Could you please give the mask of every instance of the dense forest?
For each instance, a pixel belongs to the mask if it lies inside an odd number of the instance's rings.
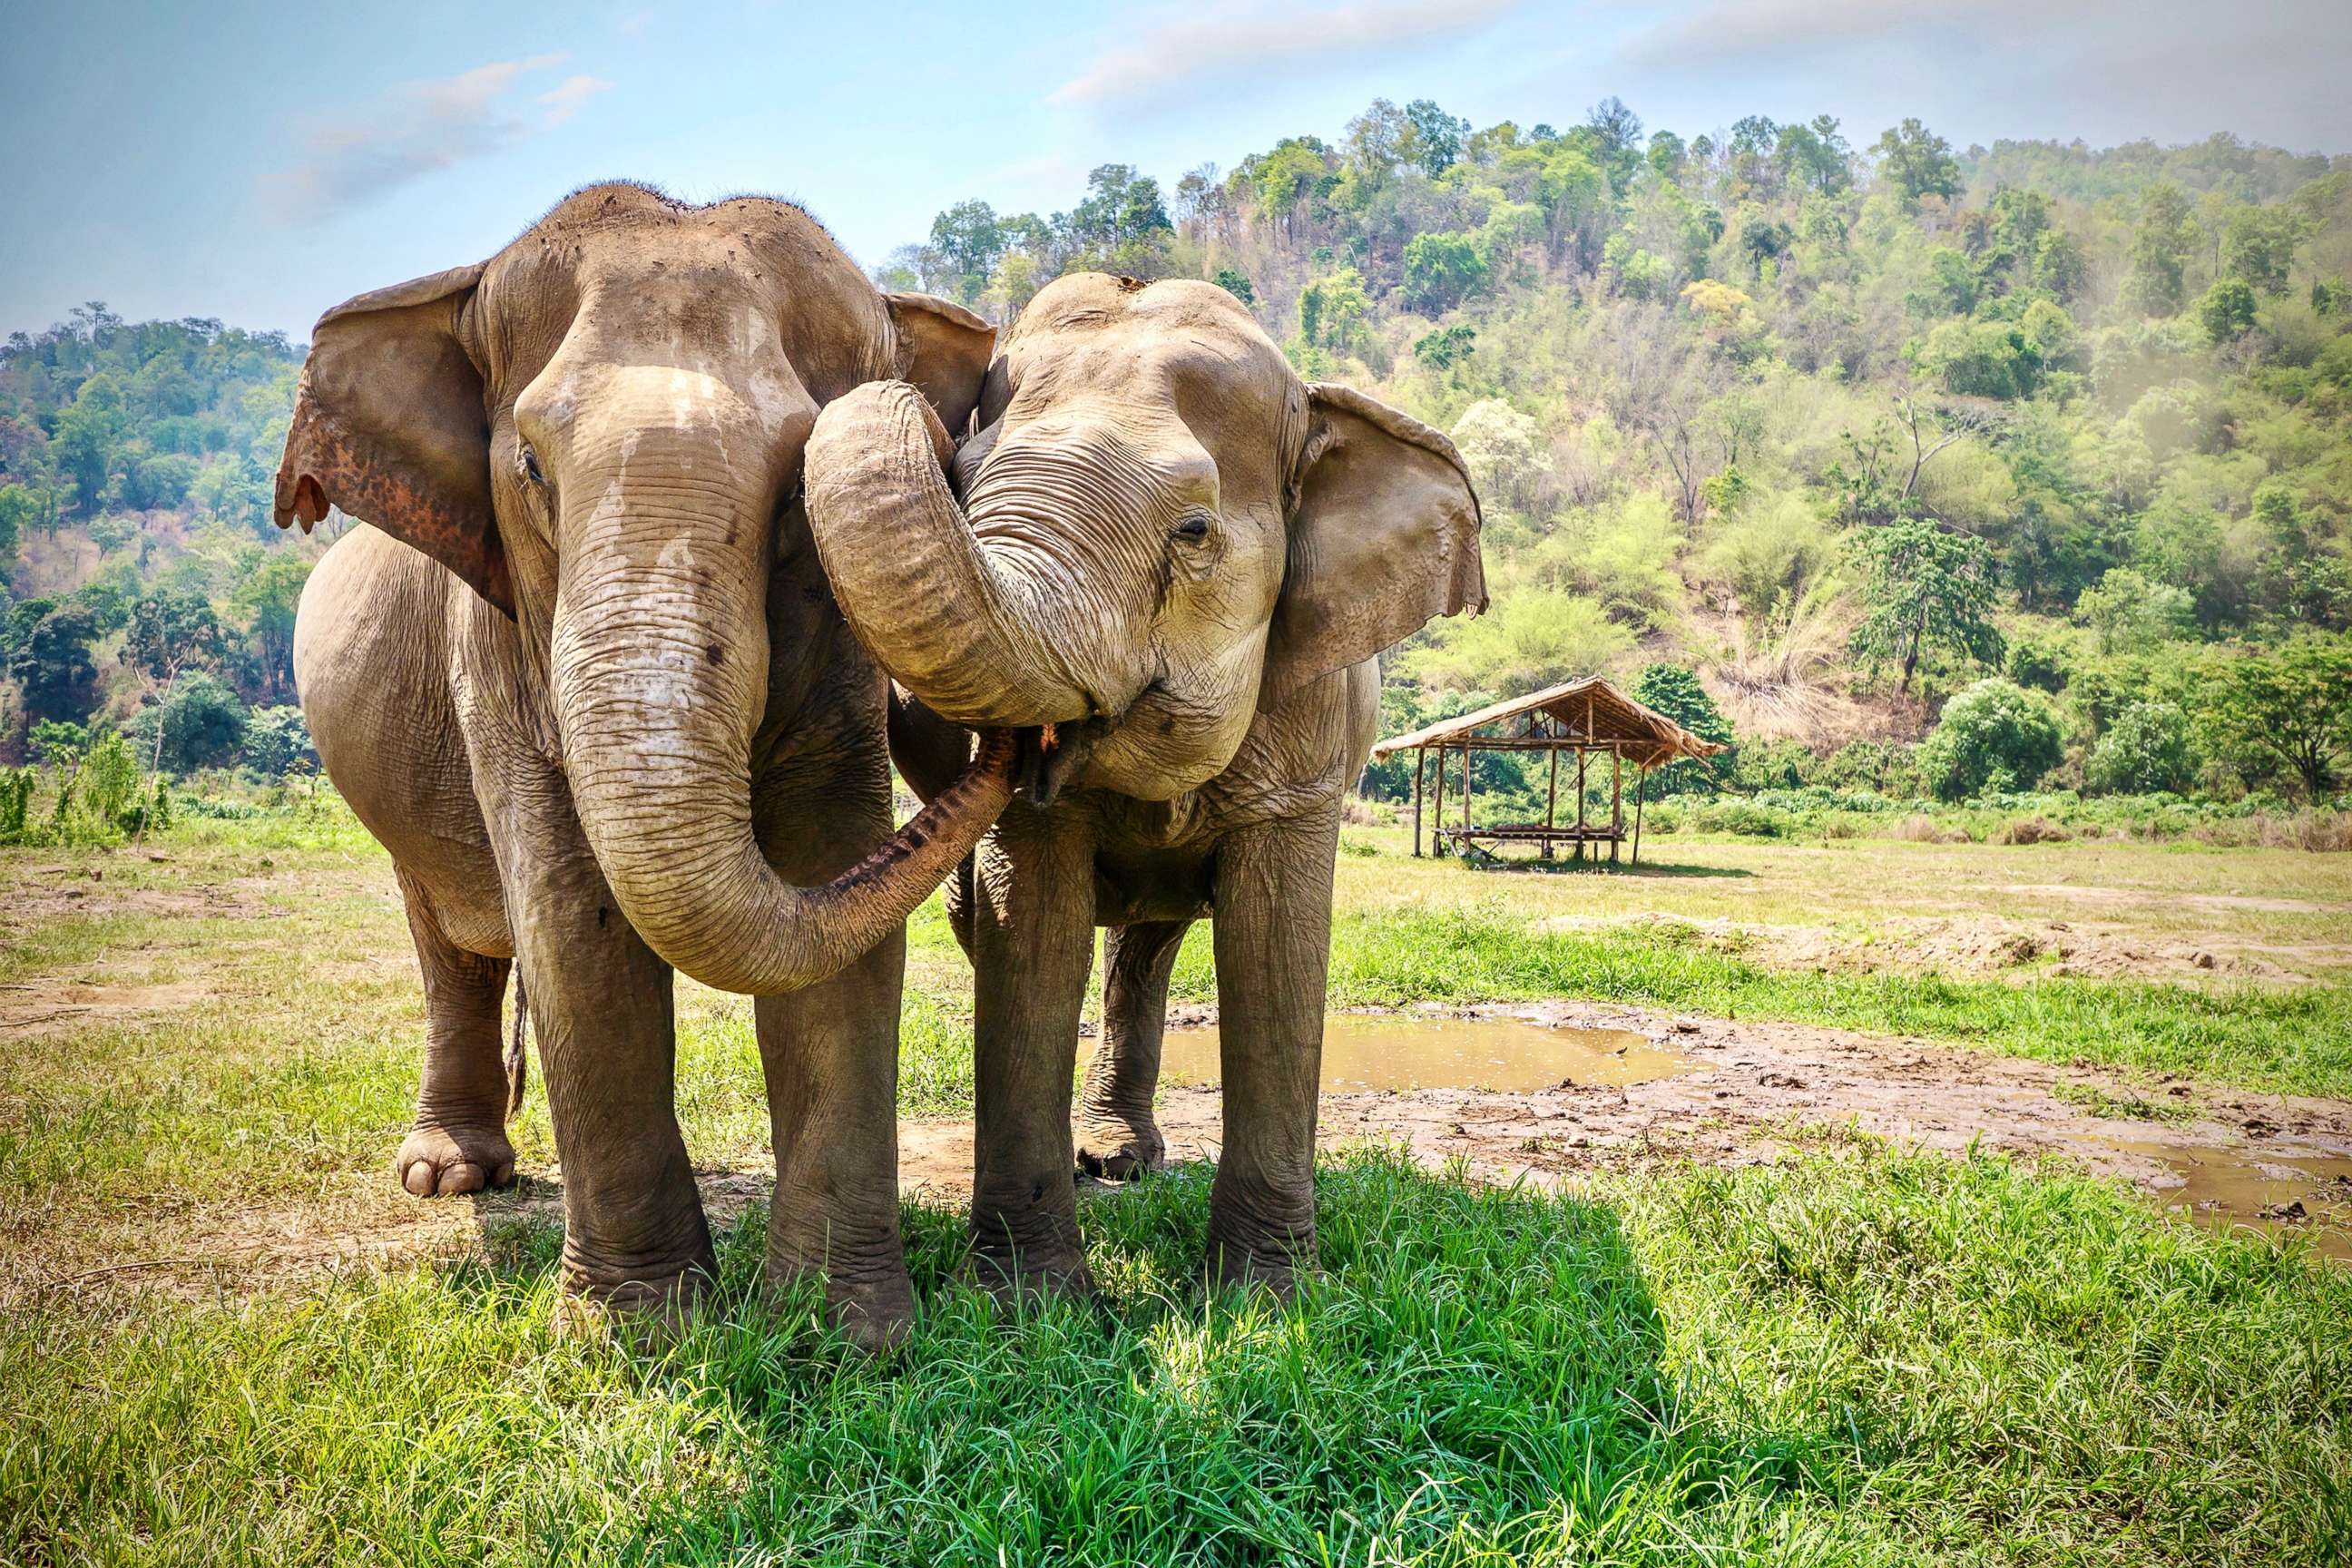
[[[1394,728],[1591,670],[1607,672],[1737,752],[1677,787],[1965,798],[2032,790],[2326,802],[2352,770],[2352,157],[2300,156],[2222,136],[2178,148],[2010,142],[1958,151],[1914,120],[1859,145],[1829,116],[1786,125],[1756,116],[1687,140],[1610,99],[1571,128],[1470,125],[1430,102],[1374,103],[1333,142],[1307,135],[1165,186],[1123,164],[1098,167],[1071,210],[1043,216],[960,202],[877,272],[884,284],[947,293],[1002,321],[1058,273],[1085,268],[1213,280],[1246,304],[1305,374],[1369,389],[1453,435],[1483,488],[1492,611],[1431,627],[1389,661],[1388,722]],[[0,350],[0,561],[11,603],[0,629],[0,760],[64,752],[120,730],[176,773],[236,764],[268,776],[300,756],[287,662],[293,605],[317,544],[278,536],[266,507],[300,350],[208,321],[128,324],[97,306]]]

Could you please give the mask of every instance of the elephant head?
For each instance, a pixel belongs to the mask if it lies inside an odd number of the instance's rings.
[[[1260,704],[1380,651],[1436,616],[1485,607],[1479,507],[1462,459],[1444,436],[1359,393],[1301,380],[1232,295],[1212,285],[1085,275],[1063,278],[1037,295],[1012,330],[982,397],[977,432],[946,467],[944,435],[918,390],[899,384],[869,384],[826,407],[808,449],[808,511],[824,565],[850,626],[898,682],[940,716],[973,726],[1066,726],[1059,757],[1030,760],[1023,788],[1042,802],[1068,781],[1148,799],[1171,799],[1226,768]]]
[[[793,990],[849,963],[904,918],[1002,809],[1011,742],[993,737],[958,791],[826,889],[801,889],[781,881],[754,841],[750,755],[770,686],[767,594],[781,531],[796,527],[803,448],[821,407],[862,382],[884,375],[919,385],[940,416],[961,423],[975,403],[992,348],[993,330],[959,308],[919,296],[880,296],[812,218],[788,204],[751,197],[695,208],[632,184],[580,190],[491,259],[364,295],[328,311],[316,329],[277,482],[276,521],[315,523],[332,504],[431,555],[518,624],[524,668],[547,691],[545,747],[566,777],[585,837],[625,917],[665,961],[713,986],[753,994]]]

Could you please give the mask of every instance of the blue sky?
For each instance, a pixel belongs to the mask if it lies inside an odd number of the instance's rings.
[[[1286,9],[1221,0],[1181,5],[709,4],[677,14],[642,5],[416,3],[382,9],[225,0],[209,5],[0,3],[14,67],[0,110],[0,331],[44,327],[80,300],[100,298],[129,317],[207,315],[304,336],[319,311],[352,293],[490,254],[570,187],[600,176],[640,177],[696,200],[755,189],[799,197],[866,264],[925,231],[932,213],[970,195],[1008,210],[1066,210],[1095,163],[1129,162],[1167,180],[1205,160],[1227,165],[1289,133],[1337,135],[1370,99],[1429,97],[1475,122],[1571,123],[1608,93],[1686,137],[1755,111],[1783,119],[1835,113],[1858,144],[1910,113],[1961,145],[2004,136],[2185,142],[2221,129],[2302,151],[2352,152],[2352,49],[2337,0],[1671,0],[1615,5],[1560,0],[1305,0]]]

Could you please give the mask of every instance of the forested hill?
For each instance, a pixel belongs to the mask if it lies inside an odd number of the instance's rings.
[[[1440,624],[1391,663],[1391,724],[1596,669],[1686,690],[1664,664],[1694,668],[1740,737],[1747,782],[1966,791],[2049,783],[2132,789],[2336,788],[2352,740],[2352,158],[2297,156],[2222,136],[2181,148],[2009,142],[1959,152],[1912,120],[1859,146],[1829,117],[1783,126],[1756,116],[1688,139],[1608,100],[1571,128],[1470,125],[1428,102],[1373,104],[1334,142],[1307,135],[1163,186],[1121,164],[1100,167],[1068,213],[999,215],[979,192],[892,258],[887,279],[952,295],[1003,321],[1058,272],[1085,268],[1215,279],[1245,301],[1304,373],[1370,389],[1452,434],[1482,479],[1493,610],[1483,620]],[[1948,696],[1995,674],[2014,679],[1971,700],[2031,742],[1948,771],[1896,745],[1933,725]],[[2321,733],[2266,741],[2253,715],[2316,700]]]
[[[1243,300],[1306,374],[1370,389],[1454,436],[1483,484],[1493,611],[1426,632],[1390,664],[1392,726],[1596,668],[1627,679],[1700,728],[1727,724],[1741,742],[1735,785],[1820,784],[1900,795],[2032,786],[2327,795],[2352,768],[2352,163],[2218,138],[2180,148],[2010,142],[1958,151],[1914,121],[1864,142],[1826,118],[1684,137],[1609,100],[1570,128],[1470,125],[1428,102],[1375,103],[1331,141],[1308,135],[1168,184],[1106,164],[1063,214],[999,214],[978,191],[879,269],[884,282],[950,294],[1002,321],[1066,269],[1213,279]],[[136,725],[174,679],[212,705],[184,766],[236,761],[247,710],[287,700],[286,631],[298,583],[319,547],[269,528],[265,505],[299,356],[285,341],[201,321],[127,324],[97,307],[0,350],[0,559],[12,605],[0,626],[0,761],[19,754],[36,721]]]

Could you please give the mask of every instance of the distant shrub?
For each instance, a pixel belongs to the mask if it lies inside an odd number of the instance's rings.
[[[1738,799],[1725,799],[1700,807],[1692,819],[1698,831],[1727,833],[1742,837],[1770,838],[1783,837],[1791,825],[1785,816],[1765,806]]]
[[[2055,642],[2039,637],[2022,637],[2010,646],[2007,666],[2008,676],[2021,686],[2054,693],[2063,689],[2070,679],[2070,666],[2064,647]]]
[[[2071,841],[2076,837],[2073,832],[2043,816],[2036,816],[2014,820],[1996,831],[1990,840],[1996,844],[2020,846]]]
[[[294,765],[318,761],[304,718],[299,707],[284,705],[253,709],[245,731],[242,754],[245,764],[265,779],[278,779]]]
[[[128,726],[142,757],[156,755],[163,770],[179,775],[235,762],[243,746],[249,720],[248,712],[231,687],[205,670],[182,672],[163,704],[144,707]],[[160,752],[155,748],[156,727],[160,721],[163,732]]]
[[[1927,781],[1937,797],[1953,802],[2031,785],[2060,763],[2063,753],[2059,721],[2046,699],[2001,678],[1990,678],[1972,685],[1948,702],[1937,727],[1920,746],[1919,762]]]
[[[1815,773],[1818,783],[1832,789],[1845,792],[1866,792],[1893,800],[1913,800],[1927,793],[1914,744],[1878,741],[1854,741],[1822,761]]]
[[[2085,784],[2098,794],[2186,793],[2196,778],[2200,761],[2191,744],[2188,715],[2176,704],[2159,701],[2137,701],[2126,708],[2093,747],[2084,764]]]

